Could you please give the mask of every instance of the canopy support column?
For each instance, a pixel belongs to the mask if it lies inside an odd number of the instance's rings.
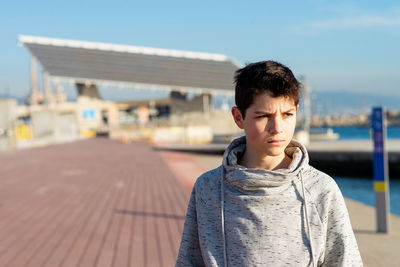
[[[93,84],[88,85],[86,84],[80,83],[76,83],[76,86],[78,93],[79,96],[88,96],[86,97],[101,99],[97,86]]]
[[[44,99],[46,103],[51,103],[51,89],[50,80],[50,76],[48,72],[49,71],[44,71]]]
[[[203,93],[205,94],[202,95],[203,105],[203,117],[205,120],[209,120],[210,116],[210,101],[211,95]]]
[[[30,78],[31,96],[30,103],[34,105],[38,104],[38,100],[39,94],[37,86],[37,80],[36,61],[36,57],[31,54],[30,57]]]

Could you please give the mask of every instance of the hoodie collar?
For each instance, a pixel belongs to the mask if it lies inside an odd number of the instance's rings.
[[[273,187],[279,187],[289,183],[298,177],[298,173],[306,166],[308,166],[308,155],[305,147],[298,142],[293,140],[291,141],[285,150],[285,153],[292,158],[292,161],[287,169],[270,170],[262,169],[249,169],[238,164],[238,160],[244,153],[246,146],[246,137],[242,136],[232,141],[225,151],[223,158],[223,166],[226,172],[224,179],[226,183],[230,184],[243,190],[257,191],[264,188]]]

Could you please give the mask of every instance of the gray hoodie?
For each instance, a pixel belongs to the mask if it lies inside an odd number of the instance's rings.
[[[272,171],[263,169],[249,169],[237,164],[238,160],[245,151],[246,141],[244,136],[233,141],[226,149],[221,166],[204,174],[198,178],[192,192],[187,211],[183,234],[176,266],[362,266],[362,262],[341,192],[332,178],[308,165],[308,157],[305,147],[293,140],[284,152],[293,159],[289,168]]]

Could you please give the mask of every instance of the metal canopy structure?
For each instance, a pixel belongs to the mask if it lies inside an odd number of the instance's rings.
[[[37,58],[42,66],[45,74],[45,79],[55,82],[61,82],[65,81],[77,84],[79,83],[112,86],[124,86],[136,88],[161,89],[161,90],[203,93],[233,95],[233,82],[234,72],[242,66],[224,55],[182,51],[100,43],[20,35],[19,43],[27,48],[31,55],[31,70]],[[31,77],[31,81],[36,81],[36,77]]]

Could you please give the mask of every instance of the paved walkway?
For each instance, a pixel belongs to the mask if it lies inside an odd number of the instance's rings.
[[[122,144],[118,142],[99,138],[71,143],[4,153],[0,153],[0,266],[31,266],[68,266],[173,266],[176,259],[189,193],[174,176],[158,152],[153,151],[147,143]]]

